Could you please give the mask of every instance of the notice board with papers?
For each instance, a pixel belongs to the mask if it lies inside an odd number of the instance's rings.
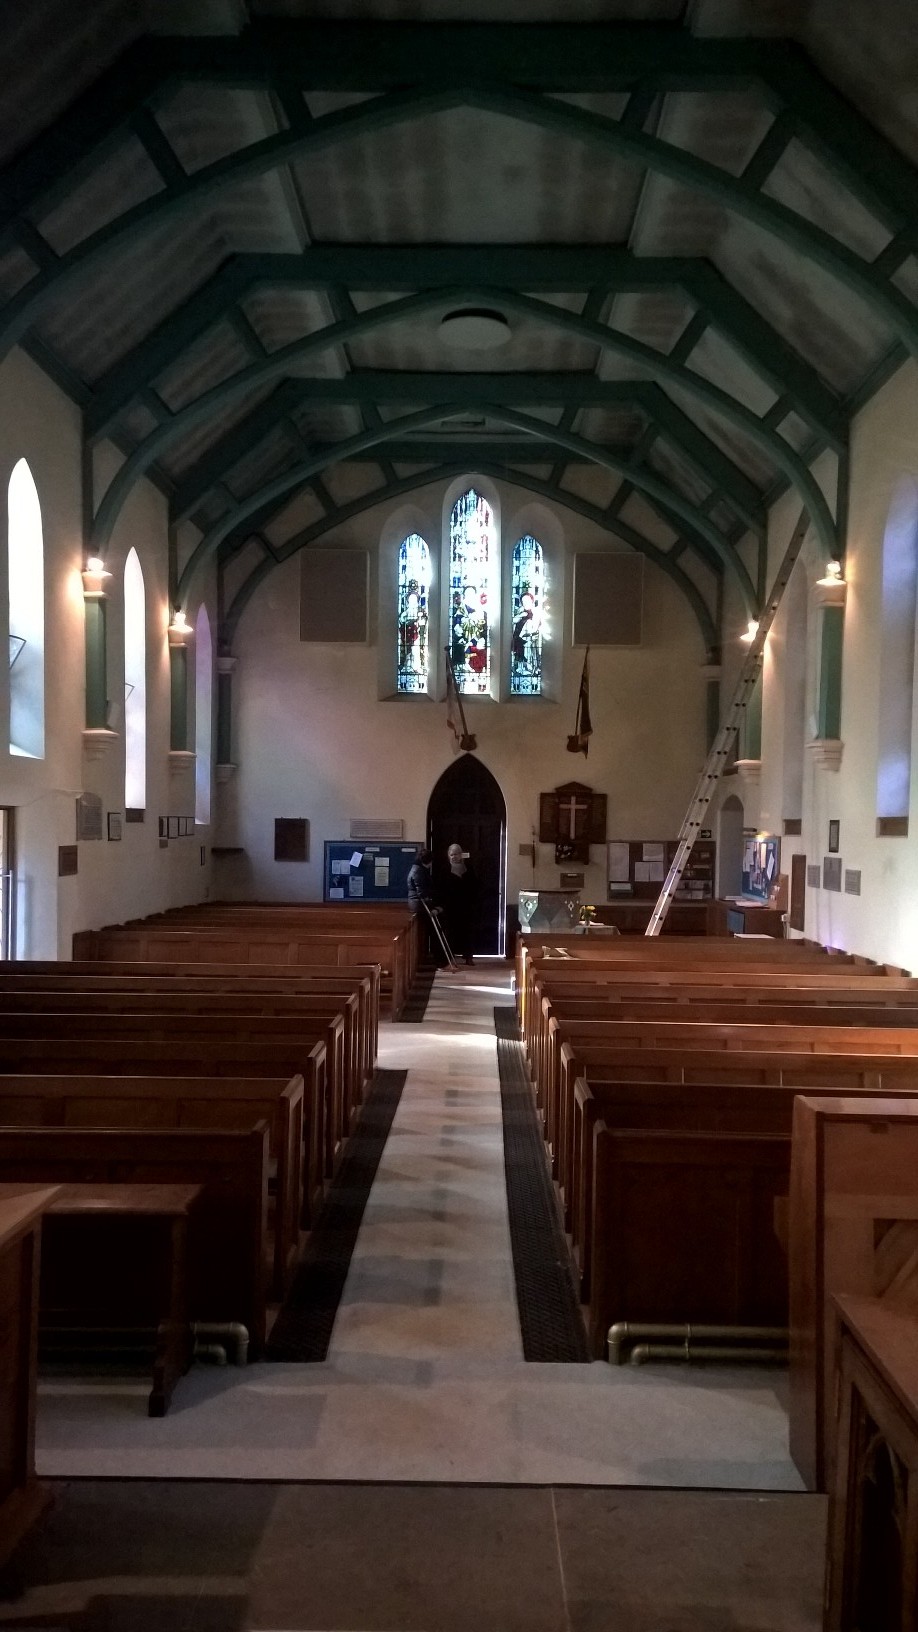
[[[324,852],[323,899],[341,905],[375,902],[407,902],[407,877],[422,841],[364,841],[342,840],[325,842]]]

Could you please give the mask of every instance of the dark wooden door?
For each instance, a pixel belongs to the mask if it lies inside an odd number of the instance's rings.
[[[504,921],[506,809],[504,800],[497,781],[473,754],[464,754],[450,766],[437,783],[429,800],[427,829],[429,845],[434,856],[433,877],[435,892],[448,869],[447,848],[456,841],[467,851],[479,885],[478,922],[473,942],[475,953],[497,955],[504,952]]]

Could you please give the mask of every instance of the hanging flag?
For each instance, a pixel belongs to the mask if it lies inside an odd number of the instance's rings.
[[[586,650],[579,692],[574,733],[567,738],[567,751],[574,753],[581,752],[587,757],[589,748],[589,738],[592,734],[592,728],[589,704],[589,666],[590,646]]]
[[[456,683],[449,648],[445,648],[446,662],[446,684],[447,726],[454,736],[460,750],[468,752],[473,751],[477,746],[477,738],[468,732],[461,700]]]

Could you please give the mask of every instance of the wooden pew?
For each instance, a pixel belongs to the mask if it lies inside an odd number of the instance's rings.
[[[833,1299],[841,1294],[879,1297],[889,1305],[918,1310],[918,1099],[814,1097],[798,1097],[794,1109],[789,1218],[790,1319],[791,1336],[789,1414],[790,1452],[809,1490],[831,1489],[831,1454],[835,1428]]]
[[[4,1381],[0,1391],[0,1567],[4,1566],[27,1532],[41,1516],[51,1497],[36,1479],[34,1461],[41,1215],[54,1194],[54,1187],[0,1185],[0,1377]]]
[[[272,1295],[281,1299],[297,1263],[301,1226],[309,1211],[304,1194],[306,1133],[304,1127],[304,1085],[302,1077],[269,1079],[80,1075],[28,1075],[0,1073],[0,1126],[32,1128],[218,1128],[244,1131],[263,1120],[269,1127],[269,1153],[275,1172],[273,1219]]]
[[[266,1243],[268,1191],[268,1126],[261,1122],[248,1131],[200,1130],[25,1129],[0,1127],[0,1181],[46,1184],[86,1183],[203,1184],[203,1191],[189,1223],[189,1308],[193,1321],[240,1322],[248,1329],[252,1359],[262,1352],[266,1329]],[[111,1310],[113,1325],[119,1321],[116,1302]]]

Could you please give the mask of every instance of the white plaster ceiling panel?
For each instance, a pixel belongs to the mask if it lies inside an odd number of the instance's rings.
[[[682,496],[699,506],[708,497],[712,489],[711,479],[701,473],[683,456],[677,451],[671,442],[660,436],[655,440],[645,458],[644,463],[653,473],[662,477]]]
[[[798,451],[806,449],[812,442],[816,433],[810,425],[797,414],[791,410],[782,420],[777,428],[783,439],[787,441]]]
[[[918,258],[910,256],[892,276],[891,281],[910,299],[918,305]]]
[[[225,478],[225,484],[235,496],[241,498],[252,492],[265,481],[278,474],[296,460],[296,443],[279,425],[269,436],[260,440],[249,452],[236,462]]]
[[[619,407],[588,407],[581,410],[576,423],[576,433],[595,443],[620,449],[633,447],[644,431],[646,420],[640,412],[624,403]]]
[[[181,475],[194,465],[202,455],[219,442],[242,420],[270,396],[273,385],[253,388],[245,394],[232,397],[227,403],[204,420],[185,428],[177,441],[171,444],[160,461],[171,475]]]
[[[911,0],[808,0],[803,15],[791,25],[824,73],[912,162],[918,164],[918,9]]]
[[[323,479],[326,487],[338,505],[345,505],[378,490],[384,479],[379,466],[371,463],[359,463],[332,467],[324,473]]]
[[[340,142],[327,151],[302,158],[295,165],[314,235],[323,241],[466,242],[590,241],[616,243],[626,238],[640,187],[640,167],[617,164],[596,146],[489,112],[461,107]]]
[[[723,532],[725,536],[729,536],[735,532],[738,526],[742,527],[742,523],[738,521],[735,511],[723,501],[716,501],[711,506],[709,512],[709,520]]]
[[[196,223],[189,221],[159,228],[95,266],[91,285],[64,289],[36,326],[42,337],[67,364],[89,382],[98,379],[213,274],[222,259],[221,246]]]
[[[179,84],[169,97],[157,105],[157,121],[182,166],[190,175],[265,138],[276,130],[276,123],[269,111],[267,98],[264,92],[194,81]]]
[[[70,187],[60,202],[49,212],[35,217],[36,225],[57,254],[63,254],[130,209],[164,190],[163,180],[138,140],[128,139],[121,143],[116,153],[80,182]]]
[[[700,429],[727,454],[761,491],[767,491],[778,474],[778,468],[772,457],[758,442],[753,440],[730,421],[711,410],[697,398],[680,388],[668,387],[667,392]]]
[[[635,489],[628,497],[620,513],[622,521],[641,532],[648,540],[659,548],[667,550],[674,544],[678,535],[677,529],[665,520],[639,490]]]
[[[325,297],[319,292],[281,286],[254,289],[240,304],[267,351],[274,352],[307,336],[328,325],[330,320]],[[330,351],[311,354],[299,370],[321,378],[340,373],[340,365]]]
[[[560,485],[560,491],[570,493],[604,510],[610,505],[622,481],[621,476],[602,467],[594,465],[571,465],[566,466]]]
[[[689,370],[714,384],[761,417],[766,413],[777,399],[777,392],[739,352],[714,327],[709,327],[702,335],[686,360],[686,365]]]
[[[774,116],[759,94],[751,86],[739,91],[670,93],[666,96],[657,135],[663,140],[698,157],[735,177],[741,174],[770,128]]]
[[[311,403],[300,406],[292,416],[307,445],[320,449],[324,445],[346,440],[359,434],[365,427],[358,407],[350,405],[338,406]],[[302,449],[294,455],[298,460],[308,457],[307,449]]]
[[[799,141],[793,140],[763,185],[762,193],[776,199],[824,230],[867,260],[873,260],[885,247],[892,235],[820,160]]]
[[[508,372],[516,369],[573,371],[590,368],[595,365],[596,348],[544,323],[520,319],[510,312],[511,339],[497,350],[489,352],[472,352],[448,343],[439,335],[438,326],[442,311],[432,311],[377,329],[370,334],[348,341],[348,348],[355,368],[370,368],[489,372]]]
[[[177,412],[215,386],[234,376],[251,363],[252,359],[242,339],[227,321],[210,329],[171,366],[157,378],[156,389],[171,410]]]
[[[694,314],[696,308],[688,298],[677,291],[662,290],[633,294],[622,294],[615,297],[607,318],[609,326],[642,342],[663,353],[669,352]]]

